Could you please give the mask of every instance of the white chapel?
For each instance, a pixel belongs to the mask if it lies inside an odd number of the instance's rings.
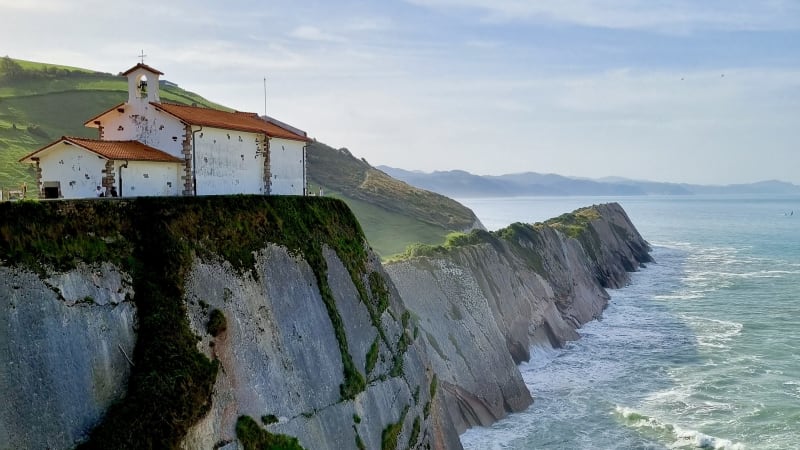
[[[121,74],[128,79],[128,100],[88,120],[84,126],[98,129],[98,139],[86,139],[66,136],[22,158],[21,162],[35,165],[40,198],[82,198],[98,196],[98,191],[125,197],[150,196],[182,196],[238,194],[285,195],[306,195],[306,145],[310,141],[305,132],[268,117],[259,117],[256,113],[234,112],[161,102],[159,94],[159,78],[163,73],[141,62]]]

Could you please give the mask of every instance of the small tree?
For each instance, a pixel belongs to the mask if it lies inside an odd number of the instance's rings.
[[[20,79],[24,77],[25,71],[22,66],[8,56],[3,57],[5,58],[0,59],[0,78],[10,81]]]

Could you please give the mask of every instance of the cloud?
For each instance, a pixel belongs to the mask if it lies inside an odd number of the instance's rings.
[[[322,42],[337,43],[347,42],[345,38],[340,36],[324,32],[316,27],[308,25],[303,25],[296,28],[289,33],[290,36],[302,40]]]
[[[484,50],[492,50],[502,46],[502,42],[494,40],[476,39],[471,39],[466,42],[466,46],[469,47]]]
[[[58,0],[28,0],[24,1],[12,0],[0,0],[0,10],[23,11],[42,13],[51,13],[67,11],[73,7],[70,3]]]
[[[343,29],[350,31],[361,32],[365,31],[370,32],[384,32],[395,28],[391,19],[384,17],[373,16],[371,17],[357,17],[349,20],[342,24]]]
[[[415,5],[439,9],[462,9],[483,11],[485,20],[496,22],[552,22],[602,28],[648,30],[675,33],[708,29],[715,30],[800,30],[800,4],[790,0],[755,1],[749,2],[733,2],[726,0],[707,0],[700,2],[693,0],[581,0],[559,1],[497,0],[405,0]]]

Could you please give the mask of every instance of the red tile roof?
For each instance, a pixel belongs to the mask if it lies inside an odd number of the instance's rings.
[[[166,103],[158,103],[152,102],[151,105],[174,116],[184,122],[193,125],[199,125],[225,129],[259,133],[264,133],[270,137],[307,142],[311,140],[307,136],[301,135],[264,120],[255,113],[241,112],[228,112],[215,109]]]
[[[155,148],[146,145],[138,141],[108,141],[88,139],[64,136],[60,139],[20,159],[19,162],[30,162],[30,159],[38,154],[47,150],[56,144],[64,142],[76,145],[103,157],[107,159],[114,160],[147,161],[177,163],[183,163],[184,161]]]
[[[163,73],[152,67],[142,63],[138,63],[137,65],[131,68],[126,71],[121,73],[121,76],[126,76],[130,73],[139,68],[142,68],[156,74],[160,75],[164,75]]]

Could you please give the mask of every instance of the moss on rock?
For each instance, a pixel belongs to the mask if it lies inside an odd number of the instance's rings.
[[[208,323],[207,321],[207,331],[211,336],[216,337],[220,334],[227,330],[227,324],[226,319],[223,312],[218,309],[215,309],[210,312]]]
[[[236,435],[245,450],[304,450],[296,438],[279,434],[273,434],[263,429],[250,416],[240,416],[237,421],[236,426]]]
[[[381,446],[381,450],[397,450],[398,440],[406,417],[409,410],[409,406],[406,406],[403,411],[398,422],[387,425],[382,432]]]

